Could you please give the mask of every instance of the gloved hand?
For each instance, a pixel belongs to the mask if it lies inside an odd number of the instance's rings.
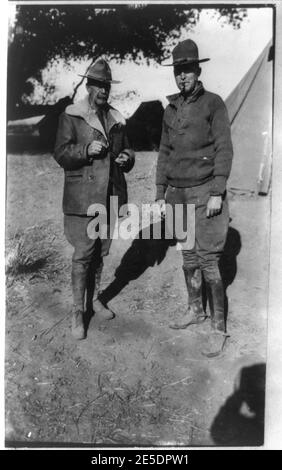
[[[130,156],[124,151],[122,151],[115,160],[115,161],[121,168],[126,166],[127,162],[130,160]]]

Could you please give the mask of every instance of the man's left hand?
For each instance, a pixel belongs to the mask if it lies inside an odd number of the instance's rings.
[[[121,152],[115,160],[115,161],[120,167],[124,167],[129,160],[130,158],[128,154],[124,152]]]
[[[212,217],[219,214],[221,210],[222,206],[222,196],[210,196],[210,197],[207,204],[207,217]]]

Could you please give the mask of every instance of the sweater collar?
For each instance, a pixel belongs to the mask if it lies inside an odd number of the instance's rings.
[[[177,107],[180,101],[183,102],[190,103],[196,101],[200,95],[201,96],[205,91],[205,90],[201,81],[198,81],[197,85],[192,94],[185,99],[181,93],[177,93],[172,95],[167,96],[167,98],[170,104],[176,107]]]
[[[77,102],[73,104],[68,106],[65,111],[69,115],[78,116],[84,119],[87,123],[87,124],[101,132],[108,141],[105,131],[97,114],[96,110],[92,109],[89,104],[88,97],[87,95],[84,99]],[[118,111],[107,103],[106,109],[105,107],[107,118],[106,116],[107,121],[108,133],[111,129],[116,124],[126,125],[126,121],[119,111]]]

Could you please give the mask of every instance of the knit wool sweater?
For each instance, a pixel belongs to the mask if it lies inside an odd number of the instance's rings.
[[[233,152],[229,120],[226,107],[222,99],[216,94],[206,91],[200,81],[192,96],[185,98],[180,93],[168,97],[169,103],[164,113],[162,133],[156,173],[156,180],[157,190],[156,199],[163,199],[168,185],[176,187],[191,187],[201,185],[208,181],[212,181],[210,195],[222,195],[226,189],[226,182],[231,170]]]

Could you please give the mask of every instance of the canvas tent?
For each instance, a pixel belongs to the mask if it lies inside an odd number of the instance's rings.
[[[263,51],[250,69],[226,100],[226,103],[232,127],[232,138],[234,149],[234,159],[231,173],[227,187],[244,191],[257,192],[260,194],[267,194],[269,189],[271,173],[272,135],[272,96],[273,50],[270,42]]]

